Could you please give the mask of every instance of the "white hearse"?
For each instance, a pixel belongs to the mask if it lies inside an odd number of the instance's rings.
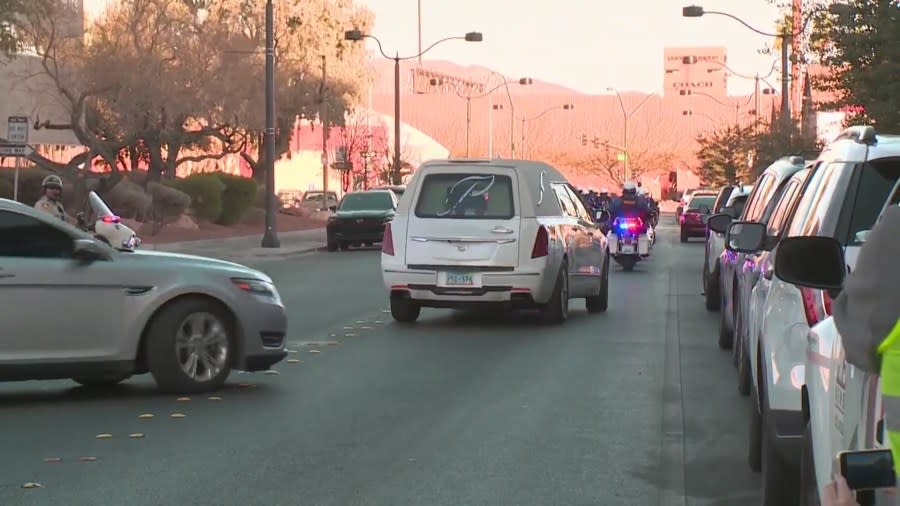
[[[389,292],[392,316],[398,322],[414,322],[423,307],[446,308],[470,308],[494,304],[501,307],[538,309],[547,323],[561,323],[567,319],[570,298],[585,298],[588,312],[602,312],[607,309],[609,264],[608,241],[575,190],[558,170],[543,162],[519,160],[448,159],[427,161],[413,175],[393,219],[385,228],[381,258],[384,285]]]

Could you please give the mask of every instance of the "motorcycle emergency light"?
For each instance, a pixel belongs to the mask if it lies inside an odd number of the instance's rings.
[[[630,231],[634,229],[642,228],[642,221],[639,217],[635,219],[624,219],[619,221],[617,225],[620,230],[625,231]]]
[[[120,223],[121,219],[119,216],[111,215],[106,215],[99,218],[105,223],[112,224],[116,224]]]

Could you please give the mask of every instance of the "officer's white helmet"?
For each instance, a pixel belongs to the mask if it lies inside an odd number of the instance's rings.
[[[601,188],[600,193],[601,194],[607,194],[609,193],[608,189],[604,187],[605,188]]]
[[[645,196],[647,194],[647,190],[642,187],[641,187],[637,189],[637,195],[641,196]]]
[[[637,188],[634,182],[632,181],[626,181],[623,185],[623,191],[628,192],[635,192]]]
[[[63,183],[60,177],[55,175],[48,175],[43,179],[42,184],[42,188],[52,187],[56,187],[61,188]]]

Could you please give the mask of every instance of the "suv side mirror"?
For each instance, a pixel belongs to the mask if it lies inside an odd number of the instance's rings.
[[[733,220],[732,216],[731,216],[726,213],[719,213],[708,218],[707,224],[709,229],[710,229],[717,233],[725,234]]]
[[[774,271],[777,277],[789,283],[804,287],[827,290],[840,290],[846,275],[846,266],[843,247],[840,242],[830,237],[808,236],[810,237],[791,237],[783,239],[780,243],[776,254]]]
[[[72,256],[74,259],[87,263],[99,260],[105,260],[109,258],[107,253],[100,244],[93,240],[87,239],[76,239],[74,242],[74,246]]]
[[[857,232],[854,237],[855,242],[860,243],[865,243],[870,232],[870,230],[864,230]]]
[[[742,253],[753,253],[761,250],[765,244],[767,237],[767,233],[766,226],[760,223],[738,221],[731,224],[726,235],[726,249]]]
[[[335,212],[337,208],[337,206],[335,205],[332,205],[328,206],[328,208],[330,211]]]

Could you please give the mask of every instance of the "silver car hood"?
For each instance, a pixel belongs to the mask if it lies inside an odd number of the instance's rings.
[[[248,275],[263,280],[272,281],[267,275],[255,269],[236,263],[213,258],[177,253],[158,251],[140,249],[133,252],[122,253],[123,256],[137,262],[146,261],[164,265],[169,264],[173,266],[183,266],[193,268],[201,268],[211,270],[225,271],[242,275]]]

